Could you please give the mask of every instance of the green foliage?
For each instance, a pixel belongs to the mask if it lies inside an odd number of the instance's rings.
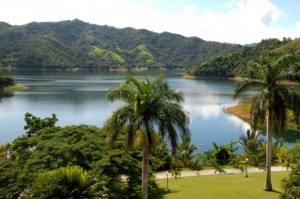
[[[109,198],[127,198],[136,197],[140,196],[141,174],[141,151],[135,149],[125,155],[122,149],[122,143],[118,143],[117,149],[107,151],[107,155],[103,158],[92,165],[91,173],[102,181],[104,186],[107,188],[106,194],[107,194]],[[151,179],[149,183],[156,184]]]
[[[197,173],[200,173],[198,172],[204,168],[204,163],[199,159],[195,159],[197,160],[192,161],[190,167],[191,169],[197,171]]]
[[[266,181],[265,190],[270,191],[272,190],[271,177],[271,166],[273,157],[272,148],[272,134],[282,135],[286,126],[288,109],[292,110],[294,113],[299,114],[300,110],[299,109],[300,96],[294,92],[289,86],[281,84],[283,80],[289,80],[291,77],[300,82],[300,74],[296,74],[291,72],[287,73],[284,69],[296,60],[290,55],[285,55],[280,57],[275,56],[265,57],[258,62],[252,65],[255,72],[256,79],[250,79],[239,82],[238,83],[233,93],[234,98],[240,97],[242,93],[244,93],[252,88],[259,88],[259,92],[252,98],[253,100],[251,108],[251,118],[254,125],[254,129],[256,129],[259,123],[263,124],[266,120],[266,171]]]
[[[2,92],[5,87],[11,86],[15,85],[15,80],[11,77],[2,76],[0,73],[0,92]]]
[[[70,167],[62,167],[58,169],[41,173],[38,176],[31,187],[30,187],[28,191],[27,189],[23,195],[28,195],[24,198],[37,198],[41,199],[64,198],[75,198],[73,199],[80,198],[103,198],[104,194],[103,195],[104,188],[99,186],[92,177],[88,177],[88,172],[82,168],[78,166],[72,166]],[[97,188],[98,190],[94,189]]]
[[[193,153],[197,150],[197,147],[194,145],[190,145],[190,139],[184,139],[180,144],[176,152],[176,156],[175,157],[181,161],[181,163],[185,169],[186,168],[189,167],[192,163],[195,156]]]
[[[137,67],[158,68],[164,68],[185,67],[196,63],[217,54],[234,52],[242,46],[215,42],[207,42],[195,37],[189,38],[174,34],[164,32],[159,34],[145,30],[139,30],[131,28],[118,29],[113,27],[93,25],[77,20],[52,23],[31,23],[20,26],[12,26],[3,23],[0,26],[0,40],[2,41],[0,45],[0,66],[13,66],[18,68],[63,69],[75,68],[104,69],[125,67],[129,69]]]
[[[213,149],[204,152],[205,156],[205,157],[207,160],[214,159],[217,163],[221,165],[225,165],[229,163],[231,158],[233,157],[233,153],[238,149],[233,142],[229,144],[225,145],[217,145],[214,141],[213,143]]]
[[[250,129],[247,130],[246,135],[241,136],[237,142],[243,149],[244,151],[245,159],[248,158],[250,164],[254,166],[258,166],[261,162],[261,156],[260,156],[262,149],[261,147],[263,142],[262,138],[260,137],[261,133],[260,131],[258,132],[256,132],[252,127],[251,131]]]
[[[181,173],[183,165],[182,163],[176,156],[172,156],[171,159],[171,163],[170,168],[172,176],[174,176],[174,178],[179,178],[181,175]]]
[[[170,164],[171,160],[170,161],[171,156],[169,155],[170,151],[167,145],[167,143],[166,139],[162,139],[158,133],[155,133],[153,140],[154,144],[152,146],[151,152],[151,156],[149,162],[149,164],[152,170],[156,171],[167,170],[170,168]]]
[[[120,100],[124,102],[124,105],[116,110],[106,122],[104,128],[109,132],[109,142],[112,146],[120,134],[124,133],[126,137],[125,142],[125,148],[127,151],[131,148],[140,140],[140,144],[143,151],[142,176],[142,198],[148,198],[148,178],[149,158],[151,154],[151,150],[156,143],[155,140],[157,129],[160,137],[168,139],[174,152],[178,144],[178,136],[182,139],[188,139],[190,136],[188,125],[189,121],[189,117],[180,104],[183,100],[182,94],[170,88],[164,76],[160,75],[151,79],[147,77],[143,80],[129,75],[122,84],[118,87],[110,90],[106,98],[111,101]]]
[[[288,148],[287,157],[287,161],[289,165],[294,164],[299,160],[300,160],[300,145],[298,144],[297,144],[293,146],[289,149]]]
[[[48,127],[51,128],[51,127],[55,127],[55,125],[58,120],[55,114],[54,115],[53,113],[51,118],[49,117],[42,119],[33,115],[29,113],[26,113],[25,116],[25,120],[26,124],[24,127],[25,130],[27,130],[26,133],[29,137],[33,135],[35,135],[41,130]]]
[[[293,199],[300,198],[300,161],[298,160],[296,164],[292,166],[292,170],[291,170],[288,178],[283,178],[281,182],[281,185],[283,189],[283,191],[280,196],[281,199]]]
[[[293,54],[295,61],[291,66],[285,66],[285,71],[299,72],[300,54],[300,39],[291,40],[285,38],[281,41],[277,39],[271,39],[263,40],[259,43],[253,46],[248,46],[244,47],[237,52],[233,52],[228,54],[217,55],[210,58],[197,63],[191,67],[187,69],[187,74],[192,75],[199,77],[212,77],[225,78],[237,76],[248,77],[254,77],[256,71],[249,67],[255,62],[256,62],[263,57],[267,57],[272,55],[281,56],[287,54]]]
[[[101,187],[96,188],[100,191],[103,184],[107,187],[104,191],[111,196],[115,194],[122,193],[129,196],[136,193],[136,187],[139,187],[140,179],[139,175],[140,173],[140,151],[136,151],[123,158],[123,148],[124,137],[120,137],[117,141],[118,145],[116,150],[109,150],[106,145],[107,133],[104,131],[94,126],[89,126],[85,125],[60,127],[54,126],[57,120],[54,116],[41,119],[30,114],[26,114],[27,124],[32,133],[16,138],[13,142],[12,146],[6,146],[12,148],[12,154],[10,158],[6,160],[0,160],[0,195],[6,198],[18,198],[23,190],[28,190],[29,186],[33,183],[39,174],[65,167],[77,165],[90,173],[96,181],[95,183]],[[117,190],[110,186],[110,181],[121,186]],[[123,180],[122,176],[127,176],[127,181]],[[48,187],[52,189],[56,187]]]

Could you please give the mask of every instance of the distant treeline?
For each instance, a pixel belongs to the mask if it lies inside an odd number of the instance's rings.
[[[192,75],[198,77],[216,77],[223,78],[239,76],[246,77],[253,77],[253,72],[251,68],[251,65],[256,62],[259,62],[262,57],[276,57],[288,54],[292,55],[296,61],[291,65],[287,66],[286,70],[290,72],[299,72],[300,66],[300,39],[291,40],[290,38],[283,38],[283,40],[273,39],[263,40],[259,43],[253,46],[246,46],[236,52],[214,56],[206,60],[200,62],[187,69],[187,74]]]

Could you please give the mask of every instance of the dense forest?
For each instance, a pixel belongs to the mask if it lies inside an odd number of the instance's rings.
[[[70,21],[37,23],[35,22],[20,26],[13,26],[6,23],[0,22],[0,67],[34,68],[43,69],[72,69],[77,68],[100,69],[113,69],[121,67],[125,69],[140,68],[140,67],[149,69],[158,68],[184,68],[209,58],[214,55],[235,52],[243,47],[238,45],[206,41],[196,37],[186,37],[179,35],[166,32],[160,33],[156,33],[142,29],[124,28],[120,29],[108,26],[102,26],[86,23],[79,20]]]
[[[245,46],[237,52],[219,55],[214,56],[206,60],[200,62],[187,69],[187,74],[192,75],[198,77],[219,77],[219,78],[240,76],[247,77],[252,77],[253,73],[251,66],[254,62],[259,62],[261,58],[266,57],[276,57],[288,54],[292,55],[295,59],[293,64],[287,67],[286,70],[290,72],[299,72],[300,66],[300,39],[291,40],[290,38],[283,38],[283,40],[273,39],[262,40],[261,42],[255,45],[251,46]]]

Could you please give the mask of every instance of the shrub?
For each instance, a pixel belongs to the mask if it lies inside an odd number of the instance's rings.
[[[293,199],[300,198],[300,161],[299,161],[294,165],[292,166],[292,170],[289,175],[289,178],[283,178],[281,182],[281,185],[283,189],[283,191],[280,196],[281,199]]]

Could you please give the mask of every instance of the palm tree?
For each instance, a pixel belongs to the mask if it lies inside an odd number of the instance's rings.
[[[192,154],[197,150],[197,147],[194,145],[190,145],[190,139],[186,139],[188,140],[183,140],[178,149],[178,153],[179,158],[183,164],[184,167],[187,168],[195,156],[195,155]]]
[[[88,172],[81,167],[76,165],[71,167],[62,167],[58,169],[44,172],[40,173],[33,184],[29,190],[24,190],[23,195],[27,198],[71,198],[75,199],[84,198],[99,198],[105,195],[101,183],[96,182],[92,177],[89,177]]]
[[[257,161],[260,148],[260,147],[262,143],[262,139],[260,138],[261,132],[262,131],[256,132],[252,127],[250,131],[250,129],[247,130],[246,135],[241,136],[237,142],[239,145],[243,147],[246,156],[249,160],[250,164],[257,166],[258,162]]]
[[[110,90],[106,98],[111,101],[120,100],[124,102],[124,105],[112,113],[111,117],[106,121],[105,126],[109,134],[109,141],[112,145],[116,139],[118,134],[122,133],[126,133],[125,149],[129,149],[134,144],[134,140],[142,135],[143,149],[142,172],[142,198],[144,199],[148,198],[148,176],[149,158],[154,139],[155,132],[158,131],[162,138],[168,138],[174,153],[178,140],[178,135],[180,135],[182,139],[186,139],[190,137],[190,133],[188,127],[189,121],[189,117],[180,104],[183,100],[182,94],[171,89],[168,85],[163,75],[150,79],[147,77],[145,81],[132,76],[128,76],[124,83],[119,86],[118,88]]]
[[[250,79],[239,82],[234,90],[233,97],[236,98],[251,88],[255,87],[259,87],[260,89],[259,93],[254,97],[251,109],[251,116],[254,123],[255,130],[259,121],[261,123],[267,120],[266,129],[267,134],[266,139],[267,144],[266,149],[266,178],[265,191],[272,191],[271,176],[272,141],[272,133],[283,134],[286,123],[287,110],[291,109],[295,112],[299,112],[299,96],[294,93],[288,86],[281,84],[283,80],[300,80],[300,75],[285,72],[284,68],[286,65],[291,63],[291,56],[284,56],[278,59],[264,59],[259,63],[253,64],[254,70],[257,74],[257,79]]]

